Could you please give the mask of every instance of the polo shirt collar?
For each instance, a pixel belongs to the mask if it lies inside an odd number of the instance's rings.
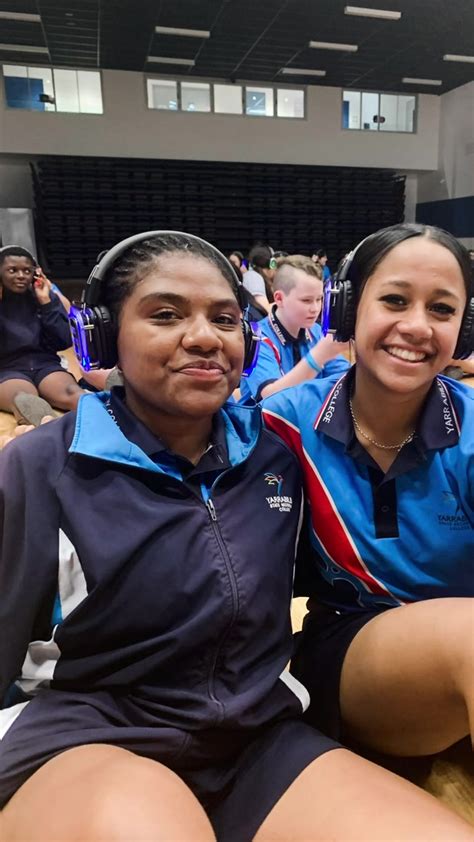
[[[282,346],[291,345],[289,346],[299,343],[308,341],[308,332],[303,328],[300,329],[297,338],[291,335],[278,318],[276,314],[277,307],[274,303],[268,316],[269,323]]]
[[[226,438],[225,422],[220,413],[214,414],[210,445],[196,466],[183,457],[169,451],[159,437],[155,436],[131,411],[125,402],[125,391],[123,387],[114,387],[111,392],[110,401],[110,407],[117,423],[126,438],[138,447],[153,461],[164,466],[170,461],[177,461],[191,472],[196,471],[200,473],[210,471],[222,470],[230,466]]]
[[[413,444],[417,450],[422,452],[454,446],[459,442],[460,422],[455,409],[446,379],[436,377],[426,397],[418,423]],[[349,405],[349,400],[353,387],[356,365],[340,378],[332,388],[317,415],[313,428],[344,444],[347,450],[352,447],[355,436]]]

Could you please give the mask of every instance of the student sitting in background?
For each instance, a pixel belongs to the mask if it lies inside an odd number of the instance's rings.
[[[38,268],[32,254],[20,246],[11,245],[0,249],[0,410],[13,413],[20,423],[38,424],[43,416],[52,413],[51,405],[64,410],[74,409],[83,392],[74,379],[61,365],[57,352],[70,347],[71,339],[67,315],[61,296],[54,292],[51,283]]]
[[[294,255],[280,260],[273,281],[275,303],[268,317],[259,323],[262,337],[256,366],[248,377],[243,377],[240,384],[241,398],[246,402],[250,399],[257,401],[276,392],[318,376],[342,373],[349,367],[348,361],[339,354],[347,348],[346,344],[333,342],[332,334],[322,338],[321,326],[315,323],[320,314],[323,300],[322,268],[307,257]]]
[[[257,302],[269,312],[273,297],[272,284],[276,268],[276,261],[273,250],[269,245],[256,245],[251,250],[249,254],[249,269],[245,274],[243,280],[244,288],[254,296]]]

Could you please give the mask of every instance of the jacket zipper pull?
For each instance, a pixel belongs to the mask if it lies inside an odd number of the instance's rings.
[[[217,517],[214,505],[212,501],[213,500],[209,498],[206,503],[206,506],[209,512],[212,521],[216,522],[217,521]]]

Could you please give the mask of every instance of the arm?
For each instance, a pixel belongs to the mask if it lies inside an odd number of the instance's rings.
[[[43,472],[33,467],[38,451],[30,447],[28,454],[24,446],[36,434],[31,434],[10,445],[0,454],[0,591],[2,595],[0,602],[0,708],[7,690],[20,674],[29,642],[33,639],[42,601],[54,588],[55,568],[50,562],[55,556],[48,529],[43,513],[45,504],[44,479],[39,477]]]
[[[39,306],[38,310],[41,327],[41,344],[45,349],[54,352],[64,350],[71,346],[71,336],[67,314],[62,303],[56,294],[52,293],[51,284],[44,276],[39,276],[34,283],[33,289]]]
[[[347,350],[347,343],[340,343],[333,340],[333,335],[329,334],[323,338],[310,350],[309,354],[314,364],[314,368],[306,358],[303,358],[292,370],[279,379],[272,383],[264,386],[261,391],[261,397],[265,398],[291,386],[294,386],[320,375],[327,364],[331,361],[338,355]],[[333,366],[327,373],[335,373],[338,371],[342,372],[349,367],[349,363],[344,364],[344,360],[337,361],[337,365]]]

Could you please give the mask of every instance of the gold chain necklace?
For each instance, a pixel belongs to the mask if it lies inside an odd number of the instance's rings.
[[[390,450],[395,450],[399,453],[404,446],[404,445],[412,441],[415,434],[415,429],[400,443],[395,445],[385,445],[378,442],[365,433],[360,426],[356,418],[354,413],[351,399],[349,399],[350,412],[355,427],[360,434],[368,441],[379,449]]]

